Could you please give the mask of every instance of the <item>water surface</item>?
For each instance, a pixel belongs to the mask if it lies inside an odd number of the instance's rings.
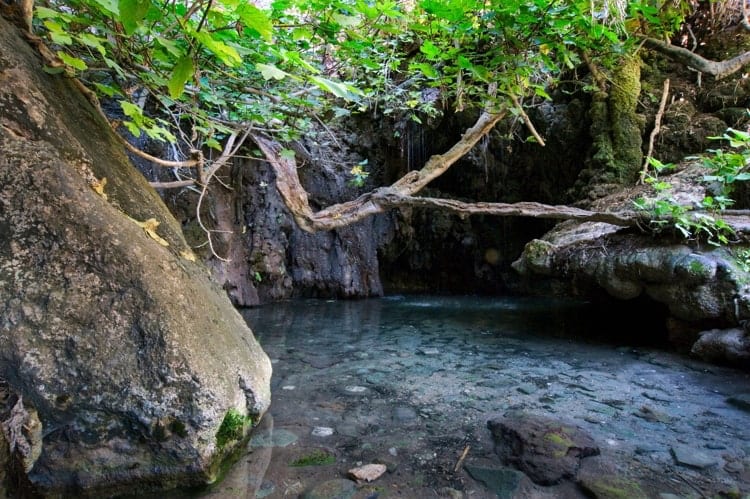
[[[319,497],[496,497],[495,493],[467,474],[465,465],[499,465],[486,424],[489,418],[517,409],[575,423],[594,438],[603,453],[626,478],[639,481],[653,498],[665,493],[686,497],[712,496],[721,491],[750,493],[750,414],[727,402],[729,398],[750,392],[748,373],[708,365],[643,344],[643,339],[663,334],[629,323],[633,317],[609,315],[588,304],[554,300],[463,297],[394,297],[360,301],[293,301],[244,311],[245,317],[274,364],[272,407],[250,442],[247,453],[210,495],[224,497],[297,497],[315,490]],[[368,463],[384,463],[389,471],[375,482],[347,489],[346,482],[325,482],[344,479],[349,468]],[[705,470],[681,464],[674,457],[675,445],[713,461]],[[537,489],[538,497],[586,497],[572,484]],[[606,341],[617,331],[619,338],[614,344]],[[466,458],[456,467],[464,450]]]

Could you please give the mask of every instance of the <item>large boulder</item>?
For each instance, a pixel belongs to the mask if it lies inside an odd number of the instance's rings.
[[[97,496],[208,482],[216,477],[218,464],[270,405],[270,362],[222,290],[210,282],[206,269],[195,262],[177,224],[154,191],[129,163],[105,121],[79,90],[65,76],[45,74],[37,54],[10,24],[0,18],[0,346],[0,379],[7,381],[9,406],[2,423],[4,448],[12,450],[9,468],[25,475],[6,480],[10,483],[26,482],[41,495]]]

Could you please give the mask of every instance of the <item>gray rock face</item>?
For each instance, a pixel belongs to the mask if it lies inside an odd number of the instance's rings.
[[[629,300],[643,295],[667,306],[673,324],[684,324],[684,334],[669,339],[689,351],[697,339],[696,332],[714,325],[721,327],[737,325],[750,318],[750,278],[736,248],[716,247],[706,244],[675,243],[666,238],[661,239],[606,224],[568,221],[558,225],[541,239],[528,243],[523,253],[513,266],[524,278],[530,291],[551,285],[557,293],[591,297],[599,296],[602,290],[616,299]],[[703,332],[703,339],[696,344],[693,353],[709,360],[738,363],[750,356],[750,342],[733,329],[733,333]],[[704,188],[695,179],[703,173],[699,164],[685,164],[683,170],[667,178],[674,186],[670,192],[682,203],[691,204],[702,200]],[[614,211],[632,209],[631,199],[651,194],[639,186],[596,201],[593,209]],[[740,233],[748,233],[747,218],[735,217],[730,219]],[[540,248],[544,249],[541,259]]]
[[[691,353],[705,360],[713,362],[724,362],[739,365],[746,365],[750,358],[750,335],[743,329],[733,328],[724,330],[714,329],[702,332],[692,348]]]
[[[214,480],[218,462],[232,447],[232,441],[221,448],[216,435],[230,409],[257,419],[269,405],[270,362],[224,293],[208,281],[206,269],[194,263],[178,226],[156,194],[128,162],[108,126],[75,87],[64,78],[44,74],[35,55],[6,22],[0,19],[0,344],[0,375],[21,398],[28,413],[35,411],[42,426],[41,454],[28,463],[27,478],[40,493],[50,495],[101,496],[120,492],[137,493],[141,488],[197,484]],[[138,223],[152,218],[161,223],[156,230],[168,246],[157,243]],[[91,189],[106,178],[105,197]]]
[[[553,485],[566,478],[575,477],[582,459],[599,454],[599,450],[592,438],[577,427],[551,418],[524,413],[513,412],[487,422],[495,441],[495,450],[502,462],[512,466],[523,472],[535,483],[542,485]]]

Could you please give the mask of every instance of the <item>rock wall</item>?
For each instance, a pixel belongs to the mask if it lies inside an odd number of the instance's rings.
[[[53,496],[104,496],[121,493],[137,494],[146,489],[202,484],[215,479],[220,461],[237,442],[218,442],[217,434],[231,410],[256,421],[270,404],[270,362],[223,292],[209,281],[206,269],[196,262],[175,221],[160,199],[128,161],[106,123],[69,79],[44,73],[37,55],[12,26],[0,18],[0,345],[0,386],[6,383],[14,403],[2,410],[4,438],[10,446],[10,469],[25,476],[10,477],[10,484],[28,481],[34,493]]]

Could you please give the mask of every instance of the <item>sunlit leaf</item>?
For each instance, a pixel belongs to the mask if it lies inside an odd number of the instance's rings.
[[[273,79],[278,80],[282,80],[288,76],[289,74],[273,65],[268,64],[256,63],[256,69],[261,72],[261,74],[265,80],[269,80]]]
[[[239,66],[242,62],[242,58],[239,54],[236,49],[215,38],[209,33],[203,31],[194,33],[195,38],[226,65],[232,67]]]
[[[65,64],[78,70],[83,71],[88,68],[87,64],[81,59],[77,57],[71,56],[62,51],[58,51],[57,55]]]
[[[242,4],[236,11],[245,27],[254,30],[265,40],[270,41],[273,36],[273,25],[267,14],[251,3],[247,2]]]
[[[138,28],[148,12],[148,11],[151,6],[150,0],[119,0],[118,7],[120,14],[119,19],[127,35],[132,35]]]
[[[169,93],[171,98],[176,99],[182,95],[186,82],[194,75],[194,67],[192,58],[188,56],[184,56],[179,59],[174,68],[168,84]]]

